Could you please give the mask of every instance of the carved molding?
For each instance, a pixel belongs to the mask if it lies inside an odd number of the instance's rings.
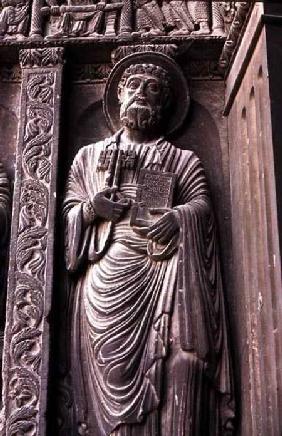
[[[70,73],[71,81],[76,84],[99,83],[105,83],[113,67],[112,63],[96,64],[76,64],[72,65]],[[191,60],[188,64],[183,70],[185,76],[191,79],[196,80],[222,80],[222,72],[218,68],[218,62],[215,60]]]
[[[142,53],[148,51],[158,52],[166,55],[170,57],[175,58],[178,53],[178,49],[177,45],[173,44],[140,44],[138,45],[120,46],[112,52],[111,57],[113,64],[117,63],[119,61],[125,57],[131,54],[136,53]]]
[[[51,67],[63,63],[63,54],[64,48],[54,48],[45,48],[31,49],[21,50],[19,55],[21,66],[22,68],[39,67]]]
[[[33,40],[42,40],[41,47],[46,46],[54,40],[60,45],[73,44],[80,44],[84,42],[108,42],[150,44],[161,45],[171,41],[178,45],[185,41],[225,39],[227,37],[219,64],[221,68],[227,68],[243,29],[249,11],[255,2],[253,0],[246,2],[225,1],[220,3],[215,1],[209,6],[199,6],[197,13],[193,13],[193,6],[185,19],[186,6],[175,0],[156,2],[152,1],[134,2],[130,0],[109,3],[99,2],[95,4],[90,0],[82,0],[79,4],[75,2],[65,3],[54,1],[52,5],[44,0],[14,0],[12,4],[7,4],[0,12],[0,44],[6,45],[29,46]],[[51,65],[61,61],[60,56],[57,60],[52,57],[45,64],[40,59],[34,60],[27,53],[22,61],[23,66],[34,65],[42,66]],[[202,21],[208,24],[205,29],[200,29]]]
[[[45,416],[44,404],[47,387],[48,350],[43,350],[49,334],[47,318],[50,308],[50,297],[52,282],[52,268],[47,271],[48,259],[51,259],[53,246],[54,195],[58,133],[57,127],[59,104],[57,97],[60,88],[61,72],[62,48],[48,50],[29,50],[20,54],[23,67],[32,65],[33,69],[23,69],[23,77],[21,103],[21,123],[18,140],[18,153],[19,159],[16,174],[14,205],[14,218],[12,228],[12,240],[10,258],[10,271],[8,285],[8,305],[4,352],[4,381],[2,434],[8,436],[19,434],[34,436],[43,434],[40,429]],[[53,69],[49,68],[53,61]],[[34,68],[38,64],[42,68]],[[47,70],[41,66],[48,66]]]
[[[247,18],[255,3],[252,0],[248,2],[238,2],[234,18],[231,24],[230,28],[229,33],[225,42],[224,47],[219,60],[219,66],[223,69],[227,69],[234,54],[238,45],[239,40],[240,40],[245,27],[246,22]]]
[[[92,64],[76,64],[72,65],[70,75],[71,73],[71,78],[72,82],[77,83],[94,83],[105,82],[110,73],[112,69],[112,63],[96,64]]]

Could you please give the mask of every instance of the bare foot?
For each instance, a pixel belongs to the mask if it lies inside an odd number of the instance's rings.
[[[192,35],[207,35],[211,33],[210,28],[208,24],[209,23],[202,22],[201,24],[200,22],[200,26],[199,30],[194,31],[193,30]]]
[[[213,29],[213,30],[211,34],[212,36],[216,36],[225,37],[226,35],[226,33],[223,28],[217,28]]]
[[[182,28],[183,29],[172,30],[169,34],[172,36],[186,36],[190,34],[190,31],[188,29]]]

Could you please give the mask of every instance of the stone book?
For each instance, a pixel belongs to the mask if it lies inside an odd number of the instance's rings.
[[[138,186],[136,196],[136,203],[132,206],[130,225],[133,226],[149,226],[162,215],[161,210],[159,213],[151,214],[150,209],[163,209],[172,207],[174,190],[176,181],[176,177],[175,173],[154,171],[145,169],[141,169],[138,181]]]

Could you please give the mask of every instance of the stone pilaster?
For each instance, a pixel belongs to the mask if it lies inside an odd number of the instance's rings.
[[[63,48],[46,48],[44,49],[28,49],[20,51],[20,61],[22,69],[22,83],[20,107],[20,120],[18,133],[16,171],[13,205],[13,213],[7,300],[7,319],[5,333],[3,364],[3,390],[2,435],[9,436],[20,434],[36,436],[43,436],[46,431],[45,417],[46,413],[49,357],[49,326],[48,317],[50,312],[53,274],[54,225],[56,202],[56,180],[59,132],[59,121],[63,56]]]
[[[282,425],[282,369],[281,365],[282,349],[282,331],[281,256],[282,239],[281,234],[281,197],[282,193],[281,184],[282,147],[281,134],[282,119],[281,115],[282,93],[281,79],[276,67],[282,63],[281,45],[282,41],[282,4],[269,4],[277,10],[267,11],[268,3],[256,2],[237,53],[232,64],[226,80],[226,103],[225,114],[228,118],[232,223],[233,241],[232,245],[233,259],[232,277],[233,285],[230,302],[234,339],[236,376],[241,414],[241,421],[237,436],[280,436]]]

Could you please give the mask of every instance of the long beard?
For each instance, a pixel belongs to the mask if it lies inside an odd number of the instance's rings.
[[[129,106],[125,110],[121,110],[121,121],[122,125],[135,130],[152,130],[158,127],[160,123],[161,119],[161,107],[159,106],[153,109],[150,107],[145,107],[140,106],[136,107]]]

